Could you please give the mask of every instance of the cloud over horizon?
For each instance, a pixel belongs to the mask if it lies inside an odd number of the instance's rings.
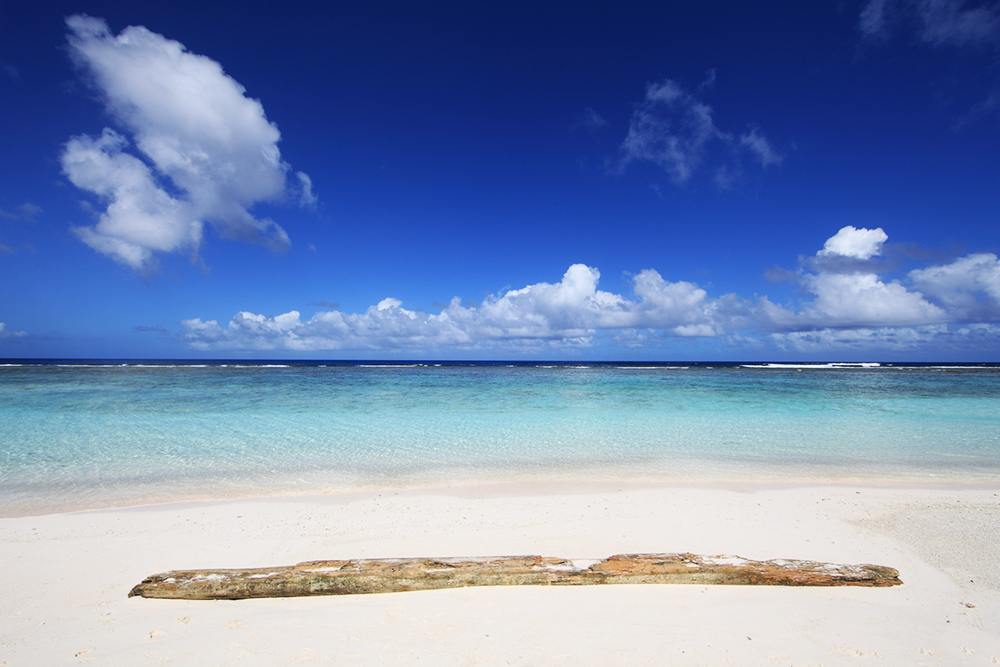
[[[351,314],[333,310],[316,313],[310,320],[302,321],[297,310],[273,317],[246,312],[237,313],[224,329],[214,320],[193,319],[181,321],[184,341],[198,349],[238,348],[289,350],[419,348],[448,346],[537,348],[592,345],[596,331],[651,326],[670,329],[674,336],[712,335],[707,294],[690,282],[667,283],[655,270],[645,270],[635,277],[636,301],[596,289],[600,272],[582,264],[571,265],[559,283],[539,283],[488,298],[479,306],[465,306],[457,296],[437,315],[404,309],[400,300],[389,297],[361,313]]]
[[[70,55],[101,96],[108,112],[123,132],[106,127],[100,137],[76,135],[67,142],[61,160],[64,174],[76,187],[95,194],[107,203],[96,225],[71,228],[88,246],[145,275],[157,269],[156,253],[188,252],[196,259],[206,223],[224,238],[259,243],[279,253],[291,246],[285,229],[270,219],[258,219],[249,211],[256,202],[282,201],[293,195],[303,207],[315,205],[311,179],[302,172],[297,173],[297,188],[285,182],[291,167],[280,158],[278,128],[267,120],[262,104],[253,98],[212,59],[189,52],[183,45],[140,26],[127,27],[115,37],[102,19],[77,14],[66,19]]]
[[[714,298],[691,281],[666,281],[657,270],[645,269],[632,277],[632,295],[625,296],[597,289],[601,272],[583,264],[572,264],[558,283],[538,283],[489,297],[480,304],[464,304],[458,295],[436,315],[408,309],[399,300],[389,296],[360,314],[327,309],[306,320],[295,310],[274,317],[240,311],[224,327],[215,320],[189,319],[181,322],[181,340],[195,349],[290,350],[303,352],[326,350],[400,350],[457,349],[526,352],[596,346],[606,339],[632,348],[660,344],[666,338],[717,338],[749,345],[769,344],[782,349],[858,349],[869,346],[903,350],[929,343],[963,345],[959,331],[995,341],[1000,338],[1000,287],[1000,260],[992,254],[973,254],[942,265],[911,271],[908,275],[912,288],[898,281],[884,281],[878,274],[877,265],[862,263],[849,270],[839,265],[833,270],[798,271],[797,278],[806,297],[797,307],[774,304],[765,296],[750,299],[731,293]],[[868,260],[878,256],[887,235],[881,230],[856,229],[848,225],[829,238],[816,257]]]
[[[0,322],[0,339],[8,338],[12,338],[23,337],[27,336],[27,332],[21,331],[12,331],[8,330],[5,322]]]

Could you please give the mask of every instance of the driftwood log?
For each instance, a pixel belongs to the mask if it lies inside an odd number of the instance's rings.
[[[834,586],[884,587],[902,584],[895,569],[874,565],[848,565],[796,560],[753,561],[731,556],[710,557],[685,553],[618,555],[601,560],[573,560],[535,556],[516,556],[485,558],[425,558],[337,560],[304,562],[294,566],[251,569],[219,569],[172,571],[148,577],[130,591],[129,596],[202,600],[364,594],[481,586],[528,585],[667,584],[725,585]]]

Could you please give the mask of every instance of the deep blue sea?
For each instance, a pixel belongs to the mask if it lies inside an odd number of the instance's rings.
[[[902,483],[992,483],[1000,480],[1000,365],[510,363],[54,361],[9,360],[0,364],[0,515],[11,515],[71,508],[127,505],[165,500],[467,482],[573,480],[716,482],[851,481]]]

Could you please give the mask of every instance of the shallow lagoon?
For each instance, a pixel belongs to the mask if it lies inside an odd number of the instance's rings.
[[[39,363],[10,362],[0,368],[0,499],[6,514],[49,508],[104,506],[172,499],[356,488],[387,484],[408,486],[550,478],[646,482],[751,481],[755,482],[854,481],[977,483],[1000,479],[1000,369],[996,366],[907,366],[787,364],[442,364],[221,362]]]

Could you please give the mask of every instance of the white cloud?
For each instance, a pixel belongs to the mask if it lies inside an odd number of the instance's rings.
[[[634,162],[650,162],[664,169],[674,183],[680,185],[687,183],[709,158],[710,150],[714,144],[723,148],[725,164],[716,168],[716,181],[723,187],[727,187],[741,171],[738,161],[740,150],[747,150],[765,167],[781,163],[782,159],[759,129],[754,127],[736,139],[732,133],[722,131],[714,124],[712,107],[684,89],[675,81],[666,79],[659,83],[648,83],[644,100],[633,113],[627,135],[621,146],[620,169]],[[710,88],[715,79],[714,69],[709,78],[699,89]]]
[[[634,291],[641,301],[636,305],[640,315],[629,326],[669,330],[676,335],[685,336],[713,336],[721,332],[717,320],[719,305],[716,301],[708,298],[708,293],[693,283],[684,281],[672,282],[665,281],[657,271],[650,269],[645,269],[634,278]]]
[[[286,177],[290,167],[282,161],[277,145],[281,133],[267,119],[259,101],[246,97],[244,87],[227,75],[216,61],[187,51],[183,45],[139,26],[126,28],[117,37],[111,34],[104,20],[79,15],[68,18],[70,53],[102,94],[110,114],[129,132],[141,158],[128,152],[131,143],[121,134],[107,128],[99,139],[79,135],[68,142],[62,160],[64,173],[76,186],[99,195],[109,203],[95,226],[73,229],[91,247],[143,273],[155,269],[154,252],[198,251],[205,222],[223,237],[260,243],[279,252],[291,244],[285,231],[272,220],[255,218],[249,211],[256,202],[280,200],[287,196]],[[307,205],[316,203],[308,176],[299,172],[300,202]]]
[[[950,319],[944,310],[928,302],[920,292],[911,292],[897,282],[884,283],[873,273],[842,274],[838,273],[822,273],[805,278],[805,285],[816,297],[798,316],[800,326],[821,327],[906,326],[945,322]]]
[[[884,282],[867,260],[881,254],[882,245],[889,238],[881,228],[871,230],[845,226],[827,240],[816,256],[824,261],[810,262],[819,272],[801,274],[799,278],[802,288],[813,297],[797,313],[768,302],[761,307],[762,323],[770,321],[771,328],[806,330],[834,328],[915,326],[948,322],[951,318],[943,309],[931,303],[919,292],[911,292],[899,282]]]
[[[958,321],[1000,321],[1000,261],[993,253],[980,253],[962,257],[949,264],[910,271],[909,277],[920,290],[942,304]]]
[[[202,239],[202,222],[193,215],[192,205],[188,202],[174,198],[157,185],[149,168],[142,160],[123,152],[127,140],[107,127],[99,140],[83,135],[70,140],[62,157],[63,169],[70,181],[79,188],[93,192],[109,202],[96,227],[74,227],[73,232],[91,247],[136,269],[149,268],[153,251],[170,252],[183,248],[197,249]]]
[[[358,315],[326,310],[303,322],[296,310],[273,318],[246,312],[238,313],[224,328],[216,321],[182,320],[183,338],[195,348],[284,349],[292,350],[430,348],[452,346],[464,348],[503,348],[591,346],[599,332],[632,328],[657,328],[678,336],[711,336],[717,333],[711,316],[715,307],[705,292],[690,282],[669,283],[653,270],[643,271],[634,278],[636,300],[596,289],[600,275],[597,270],[578,263],[570,267],[558,284],[539,283],[491,297],[478,306],[464,306],[457,296],[438,315],[406,310],[398,299],[387,298]]]
[[[1000,343],[1000,297],[1000,260],[993,254],[969,255],[947,265],[912,271],[908,278],[922,291],[914,291],[898,281],[883,280],[867,261],[878,254],[887,237],[883,231],[845,227],[827,241],[822,253],[852,261],[794,274],[808,297],[797,306],[776,304],[765,296],[748,299],[732,293],[712,298],[705,289],[686,281],[668,282],[654,269],[645,269],[632,277],[632,296],[598,290],[600,271],[582,264],[571,265],[558,283],[542,282],[488,297],[479,305],[456,296],[436,315],[405,308],[400,300],[389,296],[361,313],[343,313],[332,304],[313,304],[335,309],[322,311],[305,321],[297,310],[273,317],[240,311],[225,325],[196,318],[181,322],[183,340],[197,349],[289,350],[306,352],[324,350],[494,350],[515,354],[608,344],[635,348],[662,344],[666,338],[714,338],[732,345],[800,351],[870,349],[901,350],[930,349],[935,345],[977,351]],[[967,343],[972,339],[982,343],[979,349]]]
[[[880,227],[874,230],[858,229],[852,226],[845,226],[825,242],[824,248],[816,254],[820,256],[838,255],[857,259],[866,260],[881,253],[881,246],[889,238]]]

